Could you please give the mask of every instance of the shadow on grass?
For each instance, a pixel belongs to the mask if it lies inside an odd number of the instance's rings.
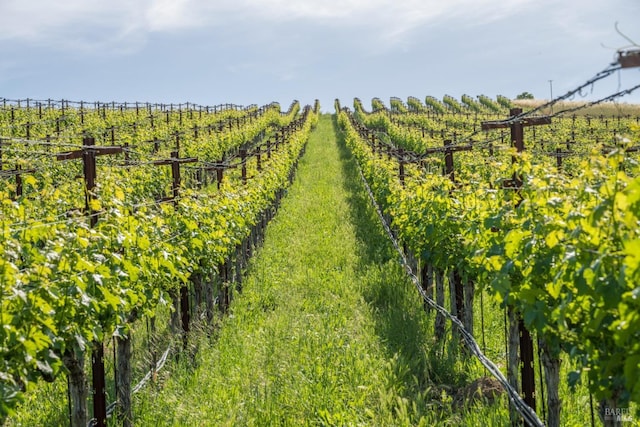
[[[374,315],[376,331],[387,348],[390,357],[397,356],[396,373],[401,380],[410,381],[415,378],[419,387],[424,389],[430,381],[430,359],[427,351],[430,347],[430,339],[426,321],[427,317],[423,311],[415,289],[410,285],[398,261],[398,256],[384,231],[377,215],[362,184],[356,161],[346,146],[334,115],[333,124],[341,160],[344,178],[343,185],[350,208],[350,220],[354,226],[359,245],[359,274],[364,298],[371,307]]]
[[[398,355],[397,372],[403,380],[414,380],[419,389],[414,391],[419,392],[434,384],[459,384],[465,382],[464,373],[455,368],[458,359],[455,351],[444,351],[442,345],[437,346],[433,337],[433,315],[428,315],[424,312],[422,301],[417,291],[408,279],[398,261],[399,257],[388,238],[381,224],[377,214],[362,183],[356,160],[347,147],[334,115],[332,120],[342,164],[344,179],[343,183],[350,209],[350,219],[354,227],[359,243],[359,273],[362,278],[363,296],[373,309],[376,325],[376,331],[387,347],[390,356]]]

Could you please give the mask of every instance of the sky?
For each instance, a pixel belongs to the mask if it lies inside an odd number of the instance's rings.
[[[563,94],[589,79],[617,59],[617,49],[628,47],[632,43],[616,32],[615,26],[636,43],[640,43],[640,0],[207,0],[0,0],[0,98],[67,99],[76,101],[177,103],[262,105],[275,101],[285,110],[294,99],[305,105],[320,100],[323,111],[332,112],[335,98],[348,107],[356,96],[368,107],[375,96],[388,105],[390,97],[416,97],[424,101],[425,97],[499,95],[513,98],[526,91],[543,100]],[[578,95],[574,100],[595,100],[640,83],[640,68],[622,70]],[[640,89],[619,101],[640,103]]]

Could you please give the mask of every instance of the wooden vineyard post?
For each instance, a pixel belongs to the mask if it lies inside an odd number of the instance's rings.
[[[274,142],[275,144],[274,148],[274,152],[277,153],[279,148],[280,140],[280,131],[276,130],[274,136]]]
[[[165,201],[172,201],[177,208],[178,199],[181,182],[180,165],[186,163],[193,163],[199,160],[196,158],[179,158],[179,152],[176,150],[171,153],[171,159],[158,160],[153,162],[154,165],[170,165],[171,169],[173,182],[172,187],[172,197],[162,200]],[[186,349],[189,330],[190,328],[189,291],[188,285],[182,285],[180,288],[180,303],[181,323],[183,334],[183,344]]]
[[[247,185],[247,170],[246,166],[247,158],[247,150],[243,148],[244,149],[240,149],[241,169],[241,176],[243,185]]]
[[[444,284],[444,271],[438,268],[434,270],[435,276],[435,282],[436,304],[437,304],[443,307],[445,303]],[[434,330],[437,342],[441,342],[444,337],[446,324],[445,323],[445,317],[437,310],[435,321]]]
[[[69,160],[81,158],[83,161],[83,168],[85,183],[85,196],[86,210],[89,216],[91,228],[95,226],[98,219],[97,212],[93,211],[91,202],[96,198],[94,193],[96,176],[96,157],[100,155],[106,155],[120,153],[122,152],[122,147],[96,147],[94,137],[85,137],[83,140],[83,148],[79,150],[70,152],[62,153],[57,155],[57,160]],[[105,427],[107,418],[106,405],[106,392],[104,358],[104,346],[102,342],[94,342],[92,353],[92,373],[94,416],[95,426],[100,427]]]
[[[562,154],[562,149],[558,147],[555,154],[556,156],[556,163],[558,171],[561,171],[562,169],[562,158],[563,152]]]
[[[463,306],[464,302],[464,292],[461,279],[458,271],[454,269],[449,276],[449,281],[451,300],[451,313],[463,322],[464,310]],[[452,140],[444,140],[444,144],[445,150],[443,175],[449,178],[451,182],[455,184],[454,164],[453,157],[453,151],[449,148],[452,144]],[[457,328],[453,328],[452,335],[460,337],[457,333]]]
[[[23,186],[21,174],[21,168],[18,164],[16,167],[15,173],[16,185],[16,198],[22,196],[23,192]]]
[[[445,153],[444,160],[444,168],[443,175],[447,177],[454,183],[455,183],[453,151],[451,148],[452,142],[451,140],[444,140]]]
[[[370,146],[372,150],[372,153],[375,157],[376,151],[376,138],[374,133],[372,131],[369,135],[368,141]]]
[[[522,391],[524,402],[535,411],[536,407],[535,396],[535,378],[533,341],[529,332],[526,328],[521,314],[517,314],[517,325],[510,325],[514,328],[517,327],[519,331],[519,341]],[[511,140],[518,153],[524,151],[524,126],[532,126],[550,124],[552,119],[548,116],[532,117],[519,117],[522,113],[522,108],[512,108],[510,111],[510,118],[505,121],[494,121],[482,122],[482,130],[485,130],[509,127],[511,132]],[[523,182],[521,177],[515,171],[510,184],[518,192]],[[512,162],[517,161],[514,155]]]
[[[420,279],[421,286],[424,290],[426,294],[429,298],[433,299],[434,295],[434,288],[433,269],[431,264],[427,263],[423,260],[421,264],[420,276],[421,280]],[[423,308],[425,312],[430,313],[431,307],[425,300],[423,303]]]
[[[11,170],[2,171],[2,165],[0,162],[0,172],[1,170],[0,176],[5,177],[15,176],[16,187],[15,192],[15,196],[14,200],[22,196],[23,194],[23,189],[22,174],[26,174],[35,173],[35,169],[27,169],[29,170],[22,169],[20,165],[16,165],[15,169]]]
[[[216,177],[217,187],[219,191],[221,188],[222,182],[224,178],[225,163],[226,159],[224,154],[219,164],[215,169],[216,173]]]
[[[404,153],[404,149],[400,148],[399,150],[398,148],[398,155],[399,169],[398,171],[399,175],[399,179],[403,188],[405,187],[405,164]]]
[[[260,172],[262,171],[261,154],[261,146],[257,146],[255,150],[256,159],[257,165],[256,163],[257,171]]]
[[[470,324],[467,320],[467,316],[472,316],[472,311],[465,309],[465,291],[461,276],[457,270],[453,270],[449,277],[452,297],[452,312],[462,323],[466,327]],[[471,145],[459,146],[453,146],[452,140],[444,140],[444,164],[443,175],[449,178],[451,182],[455,185],[455,178],[453,153],[456,151],[466,151],[471,150]],[[466,299],[472,301],[473,297],[468,295]],[[473,290],[467,289],[468,293]],[[472,330],[467,331],[473,334]],[[454,335],[456,330],[454,328]]]

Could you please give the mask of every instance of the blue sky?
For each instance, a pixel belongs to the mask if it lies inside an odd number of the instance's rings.
[[[285,109],[294,98],[306,105],[319,98],[324,111],[332,111],[334,98],[349,106],[357,96],[369,107],[371,98],[407,97],[479,95],[514,97],[525,90],[540,98],[549,98],[551,79],[554,96],[564,93],[587,80],[614,60],[617,49],[630,44],[613,29],[616,22],[625,34],[640,44],[640,0],[211,0],[0,0],[0,97],[97,101],[190,102],[207,105],[231,102],[241,104],[279,102]],[[640,69],[622,70],[575,99],[592,100],[640,83]],[[640,103],[640,90],[620,101]]]

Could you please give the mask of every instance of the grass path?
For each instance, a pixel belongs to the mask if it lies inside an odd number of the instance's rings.
[[[296,179],[277,216],[269,227],[264,245],[250,265],[241,296],[233,302],[231,314],[224,322],[216,339],[201,345],[196,368],[172,375],[160,390],[144,392],[137,404],[137,424],[146,425],[415,425],[429,409],[426,403],[428,326],[416,294],[407,282],[367,200],[358,176],[355,162],[337,137],[332,117],[324,115],[310,138],[306,154],[300,163]]]

